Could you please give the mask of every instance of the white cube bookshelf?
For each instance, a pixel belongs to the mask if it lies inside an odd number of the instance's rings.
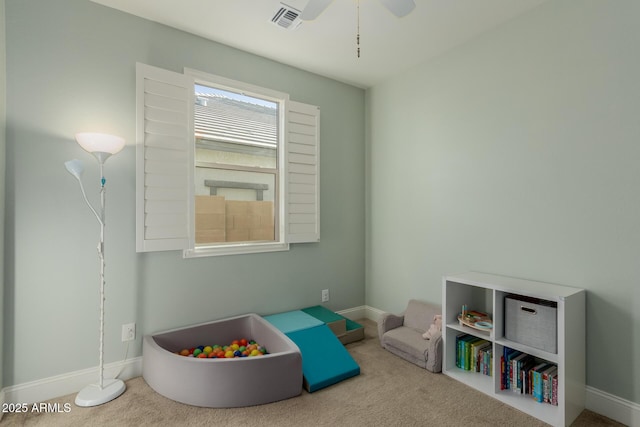
[[[509,405],[554,426],[569,426],[584,409],[586,391],[585,384],[586,363],[585,293],[583,289],[475,272],[444,276],[442,293],[443,297],[443,373]],[[505,336],[505,298],[508,294],[536,298],[557,303],[557,353],[552,353],[509,340]],[[558,368],[558,406],[538,402],[529,395],[516,393],[510,390],[500,390],[500,358],[506,346],[548,362],[556,364]],[[456,337],[464,333],[489,340],[493,349],[492,376],[460,369],[456,365]],[[457,317],[461,312],[463,304],[469,309],[487,313],[493,319],[493,329],[485,331],[460,325]]]

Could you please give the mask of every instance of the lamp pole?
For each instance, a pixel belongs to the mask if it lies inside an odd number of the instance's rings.
[[[100,166],[100,212],[98,213],[88,200],[82,183],[81,176],[84,168],[81,162],[75,159],[65,163],[65,167],[78,180],[84,200],[100,224],[100,239],[97,249],[100,265],[99,278],[100,304],[99,327],[99,351],[98,384],[91,384],[80,390],[75,400],[76,405],[86,407],[99,405],[110,401],[121,395],[125,391],[126,387],[123,381],[119,379],[104,379],[104,324],[105,302],[105,281],[104,240],[105,220],[106,180],[104,176],[104,162],[113,154],[118,153],[125,145],[124,139],[110,135],[95,133],[78,133],[76,137],[77,142],[87,151],[95,156]]]
[[[100,209],[100,242],[98,248],[98,256],[100,260],[100,331],[99,358],[99,388],[103,390],[104,380],[104,326],[105,292],[105,284],[104,273],[105,269],[104,250],[105,211],[105,185],[106,181],[103,172],[103,164],[101,161],[100,166],[101,185],[100,190],[101,211]]]

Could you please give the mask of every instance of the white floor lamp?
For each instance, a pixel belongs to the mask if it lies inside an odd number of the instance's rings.
[[[106,180],[103,173],[104,162],[111,156],[121,151],[125,144],[124,139],[112,135],[97,133],[77,133],[75,137],[80,146],[88,152],[94,155],[100,164],[100,196],[101,204],[99,213],[88,200],[81,179],[84,167],[81,161],[76,159],[65,162],[66,169],[78,180],[84,200],[97,219],[100,225],[100,240],[97,250],[100,263],[100,303],[99,358],[99,384],[91,384],[83,388],[76,397],[75,401],[76,405],[84,407],[96,406],[110,401],[121,395],[125,391],[126,387],[123,381],[118,379],[104,379],[103,349],[104,343],[104,314],[105,288],[104,271],[105,266],[104,257],[105,202],[105,188]]]

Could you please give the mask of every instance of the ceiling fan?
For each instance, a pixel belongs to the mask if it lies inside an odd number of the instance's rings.
[[[415,7],[414,0],[380,0],[381,3],[393,14],[398,17],[402,17],[410,13]],[[300,18],[304,21],[310,21],[315,19],[331,4],[333,0],[310,0],[302,12]]]
[[[308,21],[316,19],[331,3],[334,0],[309,0],[308,4],[301,13],[300,18],[303,21]],[[393,14],[398,17],[402,17],[410,13],[415,7],[414,0],[380,0],[381,3]],[[357,8],[358,12],[356,43],[356,47],[357,57],[360,58],[360,23],[359,0]]]
[[[299,27],[303,21],[310,21],[314,20],[331,4],[333,0],[309,0],[307,4],[303,10],[299,10],[281,2],[279,7],[271,19],[272,23],[284,29],[293,30]],[[415,7],[414,0],[379,0],[392,14],[398,17],[403,17],[409,14]],[[357,0],[357,11],[356,46],[357,57],[360,58],[360,8],[359,4],[360,0]]]

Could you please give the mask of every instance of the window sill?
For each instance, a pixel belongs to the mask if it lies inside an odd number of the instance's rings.
[[[285,251],[289,250],[289,243],[253,243],[229,245],[214,247],[202,247],[191,249],[183,250],[183,258],[197,258],[215,256],[219,256],[245,254]]]

